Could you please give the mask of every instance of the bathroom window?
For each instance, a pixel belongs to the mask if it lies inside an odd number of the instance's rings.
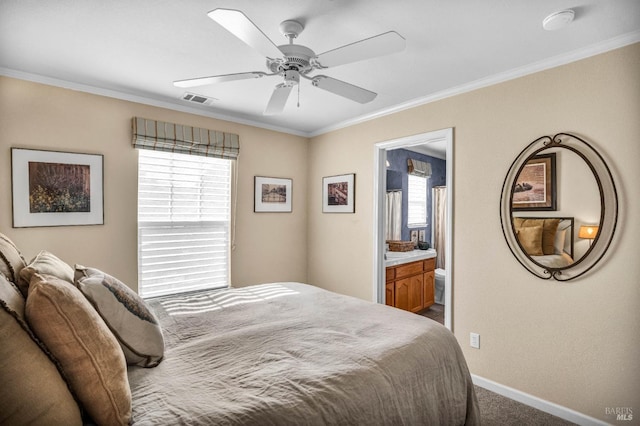
[[[408,203],[407,226],[412,228],[421,227],[426,227],[427,221],[427,178],[408,174]]]

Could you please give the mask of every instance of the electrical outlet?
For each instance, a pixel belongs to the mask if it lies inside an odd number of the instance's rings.
[[[470,345],[471,347],[479,349],[480,347],[480,335],[477,333],[472,333],[474,332],[470,333]]]

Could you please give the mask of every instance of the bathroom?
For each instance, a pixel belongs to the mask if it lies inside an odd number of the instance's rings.
[[[386,153],[387,162],[386,175],[387,207],[386,240],[418,241],[428,243],[429,247],[436,250],[435,288],[435,304],[419,313],[444,324],[445,283],[446,273],[445,245],[446,216],[446,147],[431,143],[407,148],[388,149]],[[415,176],[425,178],[424,180],[416,179]],[[416,194],[416,188],[421,189]]]

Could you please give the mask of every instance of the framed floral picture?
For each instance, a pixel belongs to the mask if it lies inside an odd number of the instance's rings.
[[[104,225],[103,198],[103,155],[11,148],[12,176],[13,227],[34,227],[84,225]]]
[[[344,174],[346,175],[331,176],[323,178],[323,186],[322,197],[323,213],[355,213],[355,174]]]
[[[292,212],[292,179],[284,178],[277,178],[254,176],[254,212]]]

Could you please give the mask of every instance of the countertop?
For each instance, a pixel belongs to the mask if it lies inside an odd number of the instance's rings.
[[[433,249],[429,249],[427,250],[416,250],[405,252],[395,252],[389,251],[385,252],[384,256],[385,262],[385,267],[395,266],[401,264],[432,258],[436,257],[436,251]]]

